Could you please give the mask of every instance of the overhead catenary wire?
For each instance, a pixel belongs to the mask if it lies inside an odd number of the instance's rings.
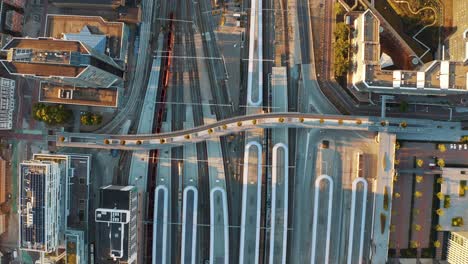
[[[209,162],[212,164],[224,164],[223,161],[217,161],[197,159],[177,158],[167,158],[157,157],[143,156],[145,157],[140,157],[141,160],[155,161],[159,160],[163,160],[168,161],[166,160],[174,161],[178,161],[197,162]],[[262,164],[261,167],[266,168],[270,168],[273,166],[269,164]],[[295,168],[297,167],[293,165],[289,165],[288,168]],[[237,165],[244,165],[244,163],[238,162]],[[196,144],[198,143],[194,143],[192,144]]]
[[[226,104],[208,103],[195,103],[177,102],[172,102],[164,101],[166,102],[161,101],[157,101],[154,103],[161,103],[177,105],[197,105],[216,106],[227,107],[231,107],[234,105],[230,104]],[[239,105],[239,107],[252,108],[263,108],[263,106],[257,106],[243,105]],[[273,107],[269,107],[270,109],[281,108],[279,107],[275,107],[271,106]]]

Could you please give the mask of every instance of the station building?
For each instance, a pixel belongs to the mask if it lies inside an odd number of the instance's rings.
[[[435,60],[427,63],[420,67],[418,71],[404,70],[388,70],[382,69],[380,61],[381,56],[380,49],[380,22],[371,10],[367,10],[358,16],[354,21],[354,28],[352,44],[352,50],[355,50],[352,59],[352,82],[354,87],[360,91],[371,91],[379,93],[399,93],[421,95],[442,95],[464,93],[468,93],[468,70],[467,59],[459,61],[455,60]],[[466,51],[468,56],[468,44],[466,45]],[[468,43],[467,37],[463,40]]]
[[[61,40],[49,38],[14,38],[1,49],[7,56],[1,62],[10,74],[37,79],[48,82],[80,87],[107,88],[118,85],[123,79],[123,68],[116,63],[113,59],[96,51],[87,45],[80,41],[72,40]]]
[[[97,246],[97,263],[112,263],[127,264],[136,263],[137,257],[137,224],[138,202],[138,194],[136,186],[119,186],[111,185],[100,188],[100,207],[95,210],[95,218],[97,234],[96,240]]]

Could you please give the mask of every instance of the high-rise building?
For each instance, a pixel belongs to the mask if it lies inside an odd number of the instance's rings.
[[[127,264],[136,263],[137,255],[137,225],[138,197],[137,188],[134,186],[120,186],[111,185],[100,188],[100,207],[95,210],[95,218],[97,233],[96,244],[97,242],[97,263],[114,263]]]
[[[38,161],[33,160],[20,163],[19,168],[20,181],[19,186],[19,247],[23,250],[43,252],[52,252],[56,250],[59,244],[59,225],[58,221],[59,207],[57,203],[59,199],[60,185],[59,181],[60,177],[60,170],[57,163],[48,161]]]
[[[15,81],[10,79],[0,78],[0,130],[8,130],[12,129],[13,123],[13,117],[15,101],[14,97],[15,93]]]
[[[122,81],[123,75],[123,69],[111,58],[96,51],[82,42],[74,40],[61,40],[49,38],[14,38],[4,46],[2,51],[6,53],[6,59],[1,61],[10,74],[34,78],[48,82],[81,87],[107,88],[118,84]]]
[[[468,263],[468,232],[464,231],[465,232],[451,232],[449,236],[447,248],[447,261],[451,264],[464,264]]]
[[[57,250],[46,255],[43,260],[47,263],[63,263],[64,257],[67,263],[87,263],[88,260],[86,247],[88,224],[89,179],[91,155],[75,154],[55,154],[37,153],[33,155],[33,160],[57,164],[60,173],[59,188],[56,205],[58,213],[56,229],[58,240]]]

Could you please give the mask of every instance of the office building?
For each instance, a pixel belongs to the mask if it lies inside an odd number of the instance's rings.
[[[50,263],[61,263],[65,257],[67,263],[87,263],[86,245],[87,237],[86,233],[88,229],[88,219],[89,187],[89,180],[91,156],[80,154],[57,154],[37,153],[33,155],[33,159],[37,161],[55,163],[58,167],[60,172],[59,187],[59,195],[57,199],[57,209],[59,212],[57,223],[58,243],[58,250],[52,254],[48,254],[44,259]]]
[[[137,225],[138,197],[137,188],[134,186],[118,186],[111,185],[100,188],[100,207],[95,210],[95,218],[97,233],[96,241],[97,245],[97,263],[116,263],[127,264],[136,263],[137,255]]]
[[[449,236],[447,248],[447,261],[451,264],[464,264],[468,263],[468,232],[451,232]]]
[[[80,41],[74,41],[60,40],[48,38],[39,38],[35,39],[27,38],[14,38],[4,46],[2,51],[6,53],[6,59],[1,61],[4,66],[10,74],[33,78],[48,82],[81,87],[106,88],[117,85],[122,81],[123,73],[123,69],[108,56],[101,54]]]
[[[2,78],[0,76],[0,130],[11,130],[13,126],[13,116],[15,104],[15,81],[10,79]]]
[[[398,93],[422,95],[441,95],[463,93],[468,92],[468,67],[464,61],[435,60],[422,65],[417,71],[405,70],[388,70],[382,69],[380,62],[381,55],[380,48],[380,22],[371,10],[367,10],[358,16],[354,21],[354,28],[352,46],[352,50],[357,50],[352,56],[352,82],[354,87],[360,91],[370,91],[386,93]],[[467,37],[464,41],[468,41]]]
[[[104,20],[102,17],[98,16],[60,15],[62,14],[48,14],[46,19],[45,32],[45,37],[49,37],[57,39],[72,40],[79,41],[92,48],[99,53],[107,55],[120,63],[124,63],[127,56],[128,48],[129,28],[124,22],[113,22]]]
[[[59,225],[58,220],[59,216],[59,205],[58,207],[60,185],[59,181],[60,177],[60,172],[58,164],[54,162],[30,160],[20,163],[19,170],[19,248],[23,250],[42,252],[53,252],[59,247]]]

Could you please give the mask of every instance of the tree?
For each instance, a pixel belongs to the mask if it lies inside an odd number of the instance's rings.
[[[98,114],[94,113],[91,118],[92,122],[94,125],[98,125],[101,124],[102,120],[102,116]]]
[[[340,16],[344,14],[345,14],[346,10],[345,9],[342,5],[341,3],[337,2],[334,5],[334,11],[336,16]]]
[[[417,159],[416,161],[416,165],[419,167],[422,167],[424,163],[425,162],[421,159]]]
[[[90,125],[91,123],[90,115],[87,113],[82,113],[80,117],[80,121],[82,125]]]
[[[438,159],[437,160],[437,165],[442,168],[445,167],[445,163],[444,159],[440,158]]]
[[[66,123],[71,119],[72,115],[71,111],[67,109],[62,105],[46,105],[42,103],[38,103],[33,106],[32,111],[33,117],[35,120],[43,122],[50,125],[58,125]]]
[[[419,175],[416,176],[416,181],[417,183],[421,183],[423,181],[423,177]]]
[[[341,76],[345,74],[350,69],[350,64],[348,58],[348,54],[350,46],[348,35],[349,35],[349,30],[348,26],[344,23],[337,23],[335,29],[334,34],[335,40],[333,44],[334,52],[334,71],[336,76]]]
[[[420,244],[418,241],[413,241],[413,239],[410,243],[410,247],[413,248],[419,248]]]
[[[80,119],[81,124],[90,126],[93,125],[99,125],[102,121],[102,116],[96,113],[86,112],[82,112]]]
[[[464,222],[462,217],[454,217],[456,218],[452,218],[452,226],[456,227],[463,226]]]
[[[446,147],[445,144],[438,144],[437,146],[439,151],[444,152],[446,151]]]
[[[422,230],[422,226],[418,224],[414,224],[413,227],[415,230],[416,231],[421,231]]]

